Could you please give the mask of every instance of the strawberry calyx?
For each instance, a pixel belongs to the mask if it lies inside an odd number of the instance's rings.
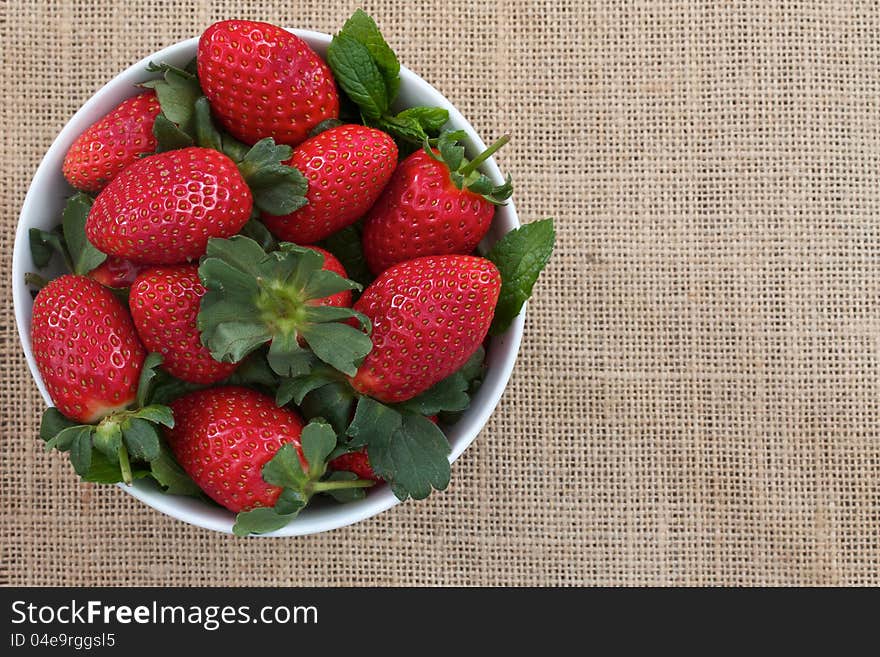
[[[435,160],[444,164],[448,168],[451,181],[459,189],[479,195],[494,205],[505,205],[513,192],[512,180],[509,174],[503,184],[495,185],[489,177],[479,171],[479,167],[510,140],[510,135],[504,135],[470,161],[465,156],[465,148],[460,142],[468,136],[462,129],[457,131],[445,131],[435,140],[425,140],[423,146],[426,153]]]
[[[46,452],[54,449],[69,453],[71,462],[78,475],[85,481],[100,483],[114,483],[123,482],[130,486],[135,479],[151,476],[168,494],[199,495],[199,490],[178,465],[162,439],[160,426],[173,427],[174,419],[169,406],[150,402],[157,368],[163,357],[154,353],[147,356],[141,373],[136,402],[128,409],[109,409],[106,415],[90,424],[80,424],[66,417],[55,407],[48,408],[43,415],[40,428],[40,436],[45,442]]]
[[[300,437],[302,459],[293,444],[286,442],[262,468],[262,477],[267,483],[282,488],[276,503],[273,507],[261,507],[241,512],[237,515],[233,531],[238,536],[270,532],[287,525],[308,503],[312,496],[321,492],[349,499],[358,496],[363,497],[363,489],[376,485],[375,481],[349,476],[353,473],[330,473],[327,477],[327,463],[337,444],[337,436],[330,424],[320,419],[314,419],[304,428]]]
[[[317,301],[345,290],[360,289],[360,285],[323,268],[324,256],[317,251],[290,243],[281,243],[277,251],[267,253],[252,239],[240,235],[227,239],[211,239],[199,270],[201,280],[207,291],[202,300],[197,322],[203,344],[217,361],[238,362],[262,345],[269,343],[267,359],[271,368],[280,376],[293,377],[307,374],[319,361],[352,376],[373,346],[369,338],[370,322],[365,316],[350,308],[317,305]],[[360,330],[342,322],[353,318],[360,324]]]

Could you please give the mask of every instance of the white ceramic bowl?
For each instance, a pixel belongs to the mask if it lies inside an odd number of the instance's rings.
[[[52,403],[35,363],[30,338],[33,301],[24,280],[25,273],[36,270],[31,258],[28,241],[28,230],[32,227],[49,229],[58,223],[65,200],[73,192],[61,174],[63,158],[76,137],[125,98],[139,92],[135,84],[150,77],[145,70],[149,62],[167,62],[182,67],[196,55],[198,38],[192,38],[166,48],[133,65],[108,83],[86,102],[62,130],[43,159],[33,179],[22,208],[16,235],[13,258],[13,290],[15,313],[23,348],[33,377],[47,404]],[[511,374],[522,337],[524,317],[523,312],[504,335],[492,339],[488,350],[486,378],[463,417],[454,426],[446,428],[451,447],[450,461],[457,459],[476,437],[497,405]],[[267,536],[290,536],[311,534],[349,525],[389,509],[399,502],[386,485],[369,492],[365,499],[347,504],[327,503],[308,508],[288,526]],[[190,498],[164,495],[151,482],[139,481],[130,486],[120,485],[122,489],[159,511],[190,524],[221,532],[231,533],[234,517],[230,512]],[[469,151],[481,152],[485,145],[468,122],[441,93],[410,70],[401,66],[402,81],[398,103],[401,108],[416,105],[442,106],[449,110],[451,127],[465,130],[469,137]],[[491,243],[520,224],[513,203],[498,208],[487,242]],[[300,30],[290,30],[306,41],[315,51],[324,56],[331,37],[322,33]],[[497,183],[503,182],[503,176],[492,158],[482,168]]]

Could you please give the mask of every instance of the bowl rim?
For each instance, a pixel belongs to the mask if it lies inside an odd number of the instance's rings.
[[[136,91],[130,79],[145,76],[148,62],[179,59],[182,53],[195,53],[199,37],[193,37],[170,45],[136,62],[101,86],[64,125],[41,160],[28,188],[20,213],[14,241],[12,271],[13,302],[20,341],[33,379],[47,404],[53,404],[36,366],[29,335],[31,301],[29,291],[23,280],[25,271],[32,266],[28,244],[29,218],[44,186],[52,184],[50,178],[54,174],[52,162],[62,159],[71,142],[97,119],[88,116],[111,96],[115,106],[128,91]],[[498,340],[501,357],[491,368],[494,382],[490,389],[481,388],[482,405],[473,404],[468,410],[468,424],[463,436],[454,442],[449,458],[453,463],[476,438],[497,406],[510,378],[521,345],[526,310],[525,306],[504,335],[493,337],[493,347]],[[264,537],[303,536],[348,526],[384,512],[400,503],[387,485],[359,501],[318,510],[307,510],[284,528],[259,536]],[[161,493],[156,487],[136,482],[133,486],[119,485],[123,490],[159,512],[192,525],[227,534],[231,533],[234,516],[224,509],[213,510],[201,501]],[[487,148],[474,128],[442,93],[407,67],[400,66],[401,93],[413,89],[430,98],[429,102],[449,110],[450,125],[465,130],[472,148],[478,152]],[[328,34],[309,30],[285,28],[305,41],[322,56],[332,37]],[[494,158],[489,158],[482,168],[498,185],[504,180]],[[520,225],[513,202],[507,202],[510,230]]]

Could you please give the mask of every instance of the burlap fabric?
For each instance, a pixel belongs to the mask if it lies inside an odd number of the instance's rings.
[[[337,29],[357,4],[331,1],[9,2],[0,17],[2,53],[2,301],[0,493],[1,582],[5,584],[295,585],[588,584],[880,584],[880,460],[878,382],[880,339],[880,14],[874,2],[629,2],[581,0],[419,3],[391,0],[362,3],[375,15],[403,61],[444,91],[487,139],[509,129],[515,141],[498,159],[517,184],[516,200],[523,219],[557,217],[559,248],[531,303],[523,349],[505,398],[481,436],[456,465],[450,490],[346,529],[303,539],[242,541],[193,528],[156,513],[116,489],[80,485],[59,455],[43,455],[35,435],[43,405],[20,353],[8,285],[13,232],[27,185],[42,155],[66,120],[103,82],[146,53],[195,34],[217,18],[249,17],[324,31]]]

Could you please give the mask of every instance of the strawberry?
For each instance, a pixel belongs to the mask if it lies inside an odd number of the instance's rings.
[[[206,290],[199,279],[197,264],[150,267],[143,271],[132,284],[129,296],[129,304],[135,327],[146,348],[163,356],[162,367],[172,375],[186,382],[201,384],[211,384],[226,378],[237,368],[235,364],[216,362],[200,341],[200,334],[196,325],[200,301]]]
[[[144,269],[144,265],[139,264],[127,259],[114,256],[109,256],[97,267],[88,272],[87,276],[105,286],[115,288],[125,288],[130,287],[140,272]]]
[[[264,213],[263,220],[268,228],[281,239],[299,244],[312,244],[351,224],[365,214],[376,201],[391,177],[397,164],[398,149],[392,138],[386,133],[376,129],[359,125],[347,124],[326,130],[302,143],[294,152],[289,164],[302,172],[308,180],[307,205],[285,216],[272,216]]]
[[[355,451],[342,454],[329,461],[328,465],[333,470],[351,472],[355,474],[361,479],[376,481],[382,481],[381,477],[377,476],[371,467],[366,448]]]
[[[324,120],[339,117],[339,98],[335,82],[328,66],[302,39],[274,25],[246,20],[227,20],[212,25],[200,36],[197,55],[198,77],[216,117],[232,136],[251,145],[264,137],[273,137],[277,143],[295,146],[304,141],[312,129]]]
[[[243,387],[225,386],[188,393],[170,404],[174,418],[174,428],[166,431],[168,442],[178,462],[206,494],[222,506],[234,512],[274,506],[282,489],[267,483],[261,476],[261,469],[284,444],[293,444],[303,468],[308,468],[299,442],[304,422],[296,412],[277,406],[271,397]]]
[[[506,142],[505,136],[472,161],[463,158],[463,148],[455,142],[464,135],[460,132],[441,135],[439,149],[428,149],[417,151],[404,160],[398,167],[384,191],[365,219],[363,235],[364,255],[371,270],[377,275],[395,263],[426,255],[465,254],[472,253],[491,225],[496,205],[504,203],[513,193],[509,178],[504,185],[494,186],[488,178],[477,171],[477,167]]]
[[[50,282],[39,293],[34,301],[31,336],[36,363],[51,397],[58,409],[67,417],[82,423],[94,422],[133,403],[136,397],[138,382],[145,355],[126,309],[110,290],[85,276],[65,275]]]
[[[98,196],[91,208],[86,225],[87,238],[102,252],[142,263],[157,264],[175,264],[204,255],[209,237],[224,237],[237,233],[247,221],[251,212],[253,200],[251,192],[235,164],[225,155],[212,149],[191,147],[146,157],[134,163],[117,176]]]
[[[152,131],[154,120],[161,110],[155,92],[149,91],[125,100],[109,113],[92,125],[76,139],[66,154],[62,169],[64,177],[76,188],[88,192],[98,192],[121,171],[144,154],[154,152],[157,143]]]
[[[423,257],[394,265],[381,274],[364,292],[353,307],[371,319],[373,347],[350,382],[356,390],[384,402],[401,402],[416,396],[462,367],[483,341],[491,323],[501,286],[500,273],[492,262],[480,257],[457,255]]]

